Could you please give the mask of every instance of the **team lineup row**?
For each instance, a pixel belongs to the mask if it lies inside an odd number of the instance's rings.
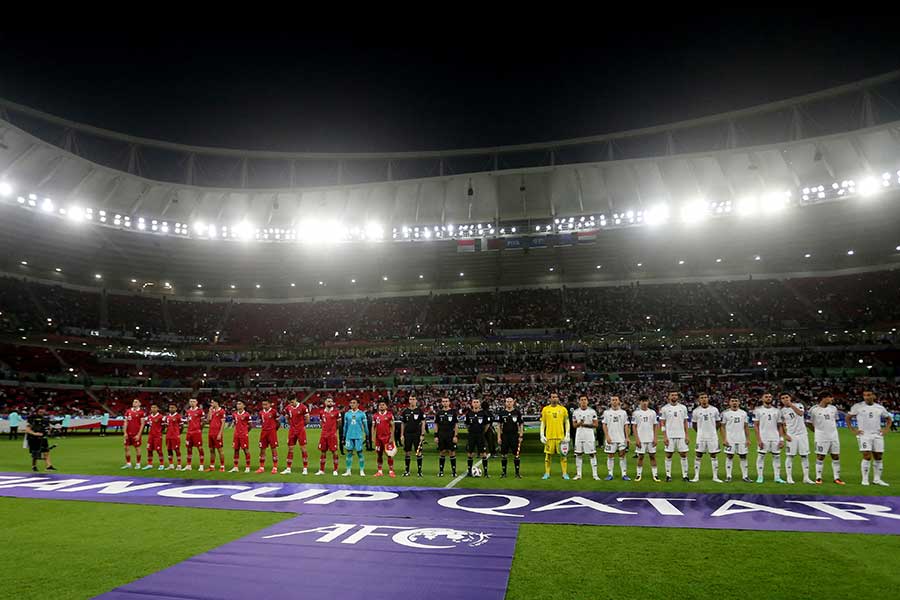
[[[710,454],[714,482],[719,482],[718,453],[725,450],[725,482],[732,479],[734,456],[738,457],[743,481],[751,482],[748,472],[751,414],[758,447],[756,483],[762,483],[766,456],[772,454],[775,483],[793,483],[793,457],[800,457],[803,482],[821,484],[825,458],[831,456],[834,482],[843,485],[840,475],[840,446],[837,430],[839,412],[826,391],[808,411],[787,392],[780,395],[781,407],[775,407],[772,394],[764,393],[750,415],[741,408],[739,398],[731,398],[725,411],[710,405],[708,395],[701,393],[690,418],[678,392],[671,392],[659,413],[649,407],[649,398],[643,395],[631,416],[622,408],[620,398],[612,395],[609,406],[599,416],[584,395],[570,415],[554,392],[540,414],[540,435],[545,457],[544,480],[550,477],[551,457],[559,454],[563,479],[568,479],[567,457],[573,444],[577,479],[581,479],[584,454],[589,458],[594,479],[600,480],[597,469],[597,432],[602,431],[607,462],[606,481],[614,478],[617,457],[622,479],[629,480],[626,452],[633,442],[637,459],[636,480],[642,480],[645,457],[649,457],[653,481],[659,481],[656,457],[659,434],[663,436],[666,481],[672,481],[672,456],[679,453],[683,480],[698,482],[703,454]],[[126,413],[123,434],[126,461],[122,468],[153,469],[155,452],[161,469],[192,470],[193,448],[199,451],[199,470],[227,470],[222,443],[226,411],[214,398],[205,412],[196,399],[191,399],[183,416],[173,402],[164,415],[154,403],[146,414],[137,399]],[[383,462],[387,455],[388,476],[395,477],[394,457],[401,445],[405,452],[405,476],[409,476],[412,459],[416,460],[418,476],[422,477],[422,450],[428,431],[426,415],[412,396],[397,420],[382,400],[371,418],[352,399],[349,410],[342,414],[329,397],[320,413],[319,476],[324,474],[328,451],[332,456],[332,474],[338,476],[338,443],[347,450],[345,477],[351,474],[353,453],[357,454],[360,474],[365,475],[364,441],[370,436],[377,456],[376,478],[384,475]],[[499,450],[502,474],[505,478],[510,455],[518,478],[525,421],[513,398],[506,398],[504,408],[493,415],[475,398],[468,414],[461,416],[444,397],[434,419],[434,439],[439,455],[439,476],[443,476],[449,458],[452,476],[457,477],[456,455],[460,423],[467,427],[467,476],[489,476],[489,459]],[[863,456],[861,464],[862,484],[868,486],[870,470],[875,484],[882,485],[884,434],[891,428],[891,416],[871,391],[863,392],[863,401],[853,405],[845,420],[857,439]],[[310,414],[307,406],[294,397],[283,411],[289,428],[286,467],[281,474],[292,473],[295,446],[300,446],[305,476],[309,467],[306,432]],[[272,453],[272,474],[279,473],[278,445],[279,411],[266,400],[260,411],[259,474],[266,471],[266,448]],[[252,417],[240,400],[231,415],[234,424],[232,473],[238,471],[241,451],[245,458],[244,472],[250,472],[249,432]],[[28,429],[34,469],[37,458],[46,452],[47,441],[40,431]],[[696,431],[693,479],[688,476],[689,421]],[[809,442],[807,428],[813,431],[816,458],[814,482],[809,475]],[[204,469],[203,424],[208,423],[209,465]],[[148,428],[147,463],[141,467],[142,431]],[[186,463],[182,464],[181,437],[186,422]],[[785,479],[781,478],[781,451],[786,450]],[[133,468],[131,458],[132,447],[137,458]],[[163,438],[169,465],[163,458]]]

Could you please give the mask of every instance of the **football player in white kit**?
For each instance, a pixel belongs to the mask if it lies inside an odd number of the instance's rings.
[[[763,393],[762,398],[762,405],[755,408],[754,413],[754,427],[756,432],[758,444],[758,451],[756,464],[757,474],[757,483],[764,483],[764,471],[766,454],[772,454],[774,477],[775,483],[786,483],[780,476],[781,466],[781,450],[783,446],[783,426],[781,413],[779,409],[773,406],[773,397],[771,393]]]
[[[748,457],[749,423],[748,414],[740,406],[740,400],[734,396],[729,402],[729,408],[722,412],[721,416],[723,425],[721,429],[723,433],[723,445],[726,456],[725,468],[726,474],[725,482],[731,482],[732,478],[734,454],[738,454],[742,476],[742,481],[746,483],[753,483],[748,476]]]
[[[882,480],[884,443],[884,434],[889,431],[892,425],[892,415],[880,404],[876,403],[876,396],[873,390],[868,389],[863,391],[863,401],[854,405],[848,414],[848,425],[858,440],[860,450],[863,455],[861,465],[862,485],[869,485],[869,474],[874,456],[874,471],[873,483],[882,486],[890,485]],[[856,428],[850,421],[851,417],[856,417]],[[886,419],[882,427],[882,417]]]
[[[596,431],[599,420],[596,411],[588,406],[588,397],[583,395],[579,397],[579,407],[572,412],[572,425],[575,430],[575,441],[574,446],[576,470],[575,480],[581,480],[582,474],[583,454],[588,454],[594,480],[600,480],[597,469],[596,444]]]
[[[807,484],[815,483],[809,478],[809,443],[805,420],[805,410],[802,404],[794,401],[789,393],[784,392],[779,395],[782,406],[781,413],[784,424],[786,447],[785,468],[786,480],[788,484],[794,484],[793,476],[793,467],[794,457],[800,456],[803,478],[803,482]]]
[[[697,433],[695,445],[694,476],[691,482],[699,482],[703,453],[709,453],[711,460],[713,482],[721,483],[718,473],[718,462],[719,442],[718,431],[721,419],[719,411],[716,407],[710,405],[708,393],[700,393],[698,397],[699,406],[695,407],[692,413],[692,421]]]
[[[686,407],[679,402],[680,392],[672,391],[668,393],[667,404],[660,409],[659,420],[664,422],[665,427],[664,432],[666,482],[671,481],[672,463],[672,454],[677,451],[680,455],[683,481],[689,482],[687,457],[688,447],[688,415]]]
[[[607,455],[607,466],[608,470],[607,481],[614,479],[614,469],[615,457],[618,453],[620,468],[623,480],[628,481],[626,451],[630,441],[629,434],[628,415],[621,407],[621,402],[619,396],[611,396],[610,401],[610,408],[603,411],[602,420],[605,442],[605,451]]]
[[[649,408],[649,399],[645,394],[639,397],[639,408],[632,412],[632,430],[635,436],[637,459],[637,466],[636,481],[641,481],[643,470],[643,462],[645,454],[650,454],[651,471],[654,482],[659,482],[656,458],[658,426],[658,420],[656,412]]]
[[[809,409],[810,421],[807,426],[814,431],[814,440],[816,456],[815,473],[816,471],[815,484],[822,484],[822,474],[824,467],[825,454],[830,454],[832,459],[832,470],[835,484],[846,485],[840,478],[840,444],[836,425],[838,410],[832,405],[833,395],[829,392],[821,392],[819,396],[819,403]]]

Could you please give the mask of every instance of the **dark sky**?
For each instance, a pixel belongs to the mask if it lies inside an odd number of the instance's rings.
[[[120,37],[108,34],[0,34],[0,96],[62,116],[127,133],[186,143],[256,149],[342,151],[436,149],[542,141],[639,127],[739,108],[821,89],[900,68],[900,38],[893,18],[858,21],[841,17],[829,23],[807,14],[804,18],[786,16],[776,23],[740,18],[693,17],[690,22],[634,20],[630,25],[596,22],[578,28],[574,13],[571,27],[552,24],[525,32],[514,25],[477,28],[460,21],[451,32],[426,36],[406,32],[312,36],[303,28],[290,34],[178,33],[157,37],[142,32]]]

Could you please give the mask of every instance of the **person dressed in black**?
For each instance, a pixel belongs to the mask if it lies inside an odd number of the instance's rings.
[[[524,433],[524,423],[521,412],[517,409],[514,398],[508,397],[505,401],[504,409],[499,412],[498,419],[500,426],[500,442],[501,464],[502,469],[501,478],[507,477],[508,455],[512,454],[514,458],[515,477],[521,480],[520,467],[520,459],[521,449]]]
[[[40,407],[37,412],[29,417],[26,428],[27,440],[28,446],[32,459],[32,471],[38,471],[37,464],[38,459],[41,458],[45,461],[46,470],[56,470],[51,463],[49,443],[48,439],[50,430],[50,421],[44,408]]]
[[[404,409],[400,415],[400,433],[399,438],[405,452],[405,468],[404,477],[410,477],[411,452],[415,452],[418,477],[423,477],[422,467],[423,463],[422,450],[422,444],[425,435],[426,427],[424,412],[418,406],[418,402],[416,396],[410,396],[408,407]]]
[[[344,443],[345,445],[344,436],[343,425],[345,413],[341,412],[339,417],[338,426],[339,448],[341,455],[344,455]]]
[[[371,435],[370,427],[367,427],[365,433],[366,437],[365,440],[365,444],[366,450],[370,452],[374,451],[372,438]],[[367,423],[371,424],[372,422],[373,410],[367,410],[365,414],[366,415]]]
[[[473,460],[476,454],[481,454],[484,478],[489,478],[488,463],[489,454],[487,450],[486,433],[492,426],[493,418],[489,411],[482,408],[480,399],[473,399],[471,409],[466,415],[465,420],[467,428],[467,476],[472,477]]]
[[[436,416],[436,427],[435,440],[439,453],[439,477],[443,477],[446,459],[449,455],[450,460],[452,476],[457,477],[456,448],[458,441],[458,431],[459,419],[455,410],[451,408],[450,398],[444,397],[441,401],[441,407]]]

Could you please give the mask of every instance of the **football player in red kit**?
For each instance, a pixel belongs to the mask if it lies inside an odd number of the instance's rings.
[[[233,468],[228,472],[239,472],[239,456],[242,449],[245,457],[245,473],[249,473],[250,469],[251,459],[249,451],[249,431],[251,424],[251,420],[250,413],[245,410],[245,403],[239,400],[237,403],[237,411],[232,414],[234,420],[233,455]]]
[[[202,436],[204,412],[198,405],[198,400],[192,397],[189,401],[189,407],[186,413],[188,424],[186,440],[186,455],[187,453],[186,465],[183,470],[192,471],[192,465],[193,449],[197,448],[199,455],[199,463],[198,470],[203,473],[204,451],[202,441]]]
[[[316,475],[325,475],[324,471],[327,452],[331,451],[333,462],[333,476],[338,476],[338,436],[337,432],[340,427],[341,416],[340,412],[334,405],[334,401],[331,397],[327,397],[325,401],[325,407],[320,414],[321,433],[318,448],[320,451],[320,468]]]
[[[273,461],[272,474],[278,474],[278,458],[277,454],[278,442],[277,430],[278,428],[278,412],[267,399],[262,402],[262,409],[259,413],[261,422],[259,467],[255,473],[263,473],[265,470],[265,449],[270,447]]]
[[[208,446],[210,453],[210,462],[208,466],[208,471],[214,471],[216,462],[216,450],[218,450],[218,455],[220,466],[218,471],[225,472],[225,463],[223,449],[223,437],[225,410],[220,407],[217,399],[212,399],[208,413],[209,430],[208,433]]]
[[[126,462],[121,469],[132,468],[130,453],[130,448],[135,447],[136,459],[135,469],[141,469],[141,436],[145,422],[145,414],[141,407],[140,400],[136,399],[133,402],[132,408],[126,411],[124,417],[125,422],[124,435],[124,449]]]
[[[382,400],[378,404],[378,411],[372,416],[372,437],[375,441],[375,447],[377,462],[377,471],[374,477],[379,477],[383,476],[382,466],[384,454],[396,448],[393,439],[393,414],[387,410],[387,405],[386,401]],[[393,478],[396,477],[393,467],[394,462],[393,457],[390,453],[388,456],[389,476]]]
[[[148,470],[153,468],[153,452],[155,451],[159,458],[159,470],[164,470],[165,467],[162,449],[162,431],[164,420],[164,416],[159,411],[158,405],[154,403],[150,405],[150,413],[146,418],[146,422],[149,426],[148,444],[147,448],[148,458],[148,463],[143,469]]]
[[[168,460],[168,470],[175,470],[176,466],[173,460],[173,454],[177,455],[177,470],[182,471],[181,456],[181,431],[182,417],[177,411],[177,406],[173,403],[169,403],[169,413],[165,416],[166,432],[166,445]]]
[[[309,411],[305,404],[300,403],[299,399],[295,396],[286,409],[285,413],[289,426],[288,443],[287,466],[280,474],[290,474],[293,461],[294,445],[300,444],[303,463],[303,475],[308,475],[308,456],[307,445],[306,426],[309,420]]]

